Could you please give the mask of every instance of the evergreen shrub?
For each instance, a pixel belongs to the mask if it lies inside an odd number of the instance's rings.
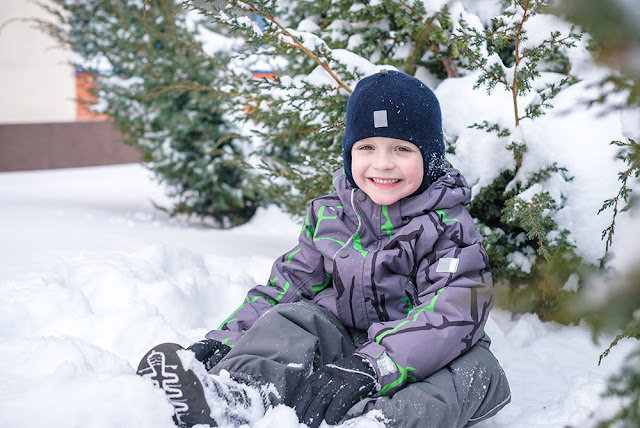
[[[224,86],[228,52],[222,51],[209,55],[205,53],[197,33],[199,29],[183,8],[169,0],[140,1],[70,0],[53,0],[53,6],[46,6],[56,20],[40,23],[45,30],[74,51],[75,65],[78,70],[89,74],[97,101],[92,110],[110,116],[129,144],[140,150],[146,164],[168,188],[177,203],[168,209],[173,214],[185,214],[210,219],[218,226],[231,226],[243,223],[251,218],[263,199],[259,188],[243,162],[246,152],[241,144],[234,139],[229,121],[226,117],[226,94],[218,89]]]

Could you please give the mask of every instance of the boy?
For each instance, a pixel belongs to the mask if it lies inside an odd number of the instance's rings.
[[[240,416],[210,408],[203,396],[228,396],[228,409],[264,399],[264,406],[284,404],[294,407],[301,422],[315,428],[324,420],[335,425],[345,418],[378,409],[392,427],[467,427],[494,415],[511,400],[505,373],[488,349],[489,341],[483,330],[493,301],[491,271],[480,235],[464,206],[470,202],[471,192],[460,172],[446,165],[439,104],[433,92],[418,80],[400,72],[383,70],[360,81],[348,101],[343,149],[344,169],[333,175],[336,192],[312,201],[297,246],[274,263],[268,285],[251,288],[244,303],[216,330],[207,333],[207,339],[188,347],[213,375],[226,371],[234,382],[225,386],[211,377],[195,375],[179,345],[161,344],[144,357],[137,373],[156,378],[160,368],[176,381],[164,388],[176,409],[176,419],[181,426],[247,422]],[[244,385],[263,386],[261,398],[251,400]]]

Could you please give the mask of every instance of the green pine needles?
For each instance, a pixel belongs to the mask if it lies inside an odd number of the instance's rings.
[[[632,195],[632,190],[629,186],[629,179],[633,177],[640,178],[640,144],[635,142],[632,138],[628,142],[616,141],[610,143],[621,148],[618,155],[618,159],[624,163],[626,168],[618,174],[618,179],[622,184],[618,193],[613,197],[606,200],[598,212],[599,214],[608,209],[612,209],[612,220],[610,224],[602,233],[602,239],[606,239],[606,249],[601,264],[603,265],[608,255],[609,249],[613,241],[615,230],[617,217],[619,213],[629,210],[635,201],[634,195]]]
[[[557,203],[547,191],[541,193],[537,193],[532,197],[531,201],[527,201],[519,197],[514,197],[506,201],[506,205],[503,211],[503,221],[508,224],[516,225],[523,228],[526,232],[526,236],[529,240],[537,242],[537,251],[547,262],[552,264],[561,251],[558,247],[552,248],[550,242],[549,236],[550,232],[557,230],[557,224],[548,213],[557,210]]]

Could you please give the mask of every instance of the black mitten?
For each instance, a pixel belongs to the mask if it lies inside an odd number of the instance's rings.
[[[197,360],[203,363],[207,371],[214,367],[231,349],[229,346],[213,339],[205,339],[189,345],[186,349],[193,351]]]
[[[295,408],[300,421],[312,428],[317,428],[324,418],[328,424],[333,425],[339,423],[353,405],[375,392],[378,380],[375,371],[364,357],[354,354],[336,362],[325,366],[313,373],[301,384],[291,406]]]

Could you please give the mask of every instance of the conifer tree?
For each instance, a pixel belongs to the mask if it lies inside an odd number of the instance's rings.
[[[456,37],[463,46],[462,55],[468,59],[469,68],[480,71],[475,88],[485,87],[488,93],[499,90],[506,90],[512,95],[513,123],[506,127],[496,123],[477,123],[472,126],[487,132],[505,142],[505,148],[513,154],[512,167],[504,170],[491,185],[481,190],[472,203],[470,211],[488,233],[486,243],[500,291],[506,294],[507,306],[517,312],[537,312],[545,318],[557,316],[557,309],[568,294],[562,289],[569,276],[580,268],[581,260],[576,254],[568,230],[560,229],[552,215],[563,207],[563,199],[557,200],[544,189],[544,184],[554,177],[567,181],[572,180],[566,168],[555,163],[532,173],[523,174],[521,170],[527,159],[527,142],[521,131],[521,125],[534,123],[551,105],[551,101],[562,89],[577,81],[570,73],[570,63],[564,52],[582,37],[573,29],[567,32],[553,31],[535,44],[530,42],[526,24],[535,16],[543,13],[549,2],[542,0],[509,0],[504,15],[492,19],[492,25],[482,31],[465,25]],[[542,87],[536,82],[544,72],[553,72],[564,77]],[[514,254],[521,254],[533,261],[527,272],[516,263],[512,263]],[[524,110],[520,108],[519,100],[533,92],[537,94]]]
[[[369,5],[343,0],[279,4],[269,0],[225,0],[225,2],[186,2],[190,7],[199,11],[220,26],[246,38],[246,46],[235,60],[251,70],[266,62],[273,69],[274,79],[257,82],[248,82],[232,78],[227,81],[237,95],[236,105],[250,105],[245,115],[239,109],[237,118],[249,124],[258,124],[251,134],[265,145],[258,148],[261,172],[271,177],[268,193],[273,201],[296,214],[304,212],[310,200],[332,190],[331,175],[341,164],[341,141],[344,130],[343,120],[348,96],[360,78],[375,71],[375,64],[386,64],[411,73],[432,72],[442,77],[458,74],[458,46],[451,36],[454,25],[448,10],[426,10],[423,3],[417,1],[411,6],[407,3],[388,0]],[[261,16],[264,25],[260,28],[247,17],[247,12]]]
[[[254,179],[244,167],[242,147],[232,137],[233,130],[225,118],[225,93],[218,89],[223,86],[227,53],[206,54],[197,38],[198,27],[182,8],[171,0],[138,1],[72,0],[54,0],[54,7],[45,6],[56,19],[52,22],[40,22],[43,28],[74,51],[77,70],[88,73],[95,85],[97,104],[92,107],[95,111],[109,115],[128,143],[140,150],[147,165],[168,188],[177,203],[169,209],[172,214],[188,214],[213,220],[216,225],[227,226],[243,223],[251,217],[262,200]]]

